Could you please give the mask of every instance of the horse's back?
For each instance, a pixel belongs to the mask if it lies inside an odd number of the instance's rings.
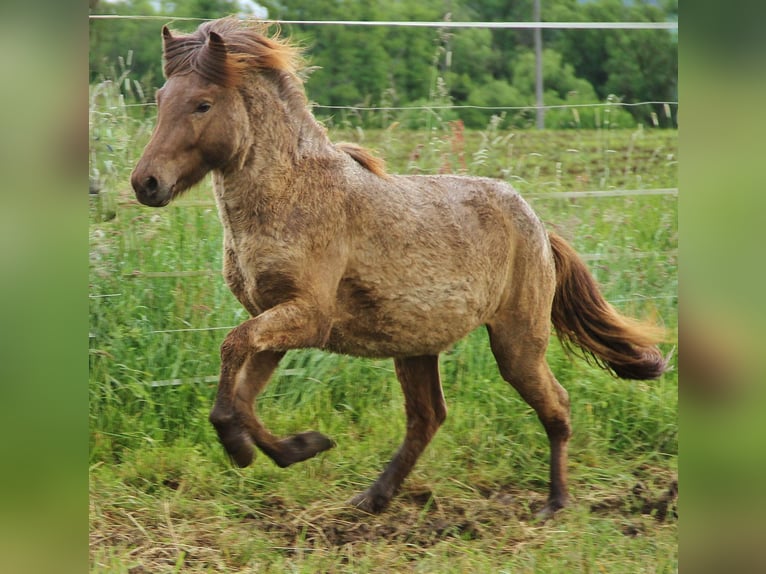
[[[496,273],[507,267],[516,248],[522,243],[547,244],[547,234],[541,222],[527,203],[509,184],[501,180],[481,177],[447,175],[391,176],[359,191],[359,197],[350,198],[356,205],[357,215],[351,225],[352,234],[363,254],[375,253],[388,259],[402,258],[407,263],[436,264],[447,274],[465,275],[480,272],[488,265]]]

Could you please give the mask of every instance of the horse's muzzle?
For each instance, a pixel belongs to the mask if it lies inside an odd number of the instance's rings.
[[[167,186],[163,185],[158,178],[152,175],[147,175],[135,169],[131,177],[131,184],[139,202],[145,205],[153,207],[162,207],[168,204],[172,197],[173,186]]]

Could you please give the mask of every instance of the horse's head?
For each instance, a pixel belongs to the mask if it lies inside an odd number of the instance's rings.
[[[166,83],[157,93],[158,116],[153,134],[131,176],[131,183],[139,201],[148,206],[159,207],[167,205],[173,198],[199,182],[209,171],[224,167],[241,146],[247,123],[247,115],[242,99],[227,75],[227,48],[222,36],[211,30],[201,38],[189,36],[176,37],[165,27],[163,31]]]

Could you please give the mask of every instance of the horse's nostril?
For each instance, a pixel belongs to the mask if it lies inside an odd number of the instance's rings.
[[[145,190],[150,193],[156,193],[158,186],[158,180],[154,176],[150,176],[146,178],[144,184]]]

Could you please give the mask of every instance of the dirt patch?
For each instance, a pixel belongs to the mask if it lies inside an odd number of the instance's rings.
[[[311,546],[325,547],[337,547],[364,542],[384,540],[422,549],[428,548],[443,540],[454,539],[470,540],[496,536],[498,530],[530,522],[536,510],[544,504],[545,498],[534,493],[501,488],[496,490],[481,492],[482,496],[465,499],[439,498],[428,490],[405,490],[396,497],[387,510],[379,515],[373,515],[342,505],[330,507],[316,505],[303,509],[290,511],[281,500],[271,500],[256,513],[250,513],[243,518],[256,528],[280,536],[287,548],[294,546],[298,540]]]
[[[614,514],[631,515],[651,515],[659,522],[678,519],[677,503],[678,493],[678,484],[677,479],[672,479],[665,489],[659,492],[649,487],[644,482],[637,482],[630,491],[623,495],[609,497],[590,505],[591,512],[604,515]],[[637,533],[625,533],[633,536]]]
[[[270,499],[256,512],[247,513],[243,518],[255,528],[279,535],[289,548],[297,539],[309,544],[325,547],[386,540],[426,549],[442,540],[453,538],[474,539],[483,537],[487,531],[531,518],[529,510],[516,502],[529,494],[515,496],[507,492],[497,491],[478,499],[460,500],[436,497],[430,490],[404,490],[396,497],[387,510],[379,515],[372,515],[341,504],[330,507],[316,505],[300,510],[288,509],[283,500]]]
[[[300,544],[327,548],[383,540],[402,543],[410,547],[427,548],[443,540],[456,539],[468,540],[494,537],[499,529],[508,530],[518,526],[518,540],[524,539],[526,525],[533,523],[534,513],[544,505],[546,497],[536,492],[519,490],[508,487],[478,490],[481,496],[468,499],[440,498],[427,489],[405,490],[397,496],[386,511],[379,515],[371,515],[343,505],[326,506],[317,504],[301,509],[289,508],[286,502],[277,497],[268,498],[257,512],[251,512],[243,516],[242,520],[252,524],[253,528],[276,535],[282,540],[287,550]],[[656,492],[640,482],[622,495],[608,497],[590,505],[590,510],[593,514],[618,516],[626,519],[622,529],[625,536],[639,536],[646,528],[642,521],[631,521],[631,518],[651,516],[658,522],[677,519],[677,481],[673,480],[664,491]],[[511,531],[509,541],[515,537]]]

